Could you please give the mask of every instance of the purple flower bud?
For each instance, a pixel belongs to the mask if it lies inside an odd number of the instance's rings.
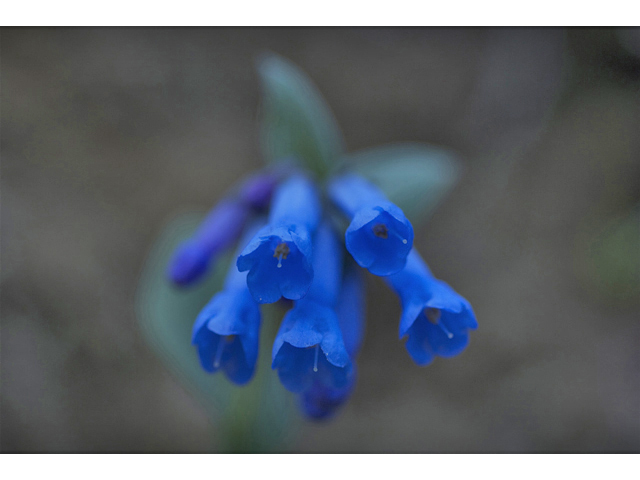
[[[205,218],[194,235],[189,239],[181,243],[176,250],[169,264],[168,273],[169,278],[178,285],[185,286],[193,283],[203,276],[216,256],[226,249],[232,246],[238,239],[249,215],[249,208],[237,199],[224,199],[214,207]]]
[[[282,177],[281,173],[274,171],[268,171],[253,175],[244,182],[239,189],[238,196],[241,201],[253,209],[259,211],[265,211],[269,206],[273,192]]]

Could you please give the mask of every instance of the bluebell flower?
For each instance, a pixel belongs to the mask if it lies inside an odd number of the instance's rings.
[[[345,233],[346,248],[360,266],[367,269],[374,275],[385,276],[398,272],[405,266],[407,256],[412,247],[414,235],[413,228],[399,207],[390,202],[379,189],[359,176],[352,174],[347,174],[332,180],[328,187],[329,196],[334,203],[350,220],[350,224]]]
[[[251,227],[240,242],[236,260],[228,274],[223,288],[200,312],[193,327],[192,340],[203,368],[212,373],[222,370],[231,381],[242,386],[253,377],[259,349],[260,304],[276,302],[282,298],[295,301],[280,324],[271,353],[272,366],[285,388],[296,394],[303,414],[310,419],[329,419],[348,401],[356,386],[356,358],[362,346],[364,330],[364,290],[361,267],[384,279],[398,293],[403,307],[398,332],[414,362],[428,366],[436,357],[452,357],[461,353],[469,343],[469,331],[478,327],[471,305],[444,282],[435,278],[413,247],[414,230],[402,211],[376,186],[354,173],[331,176],[349,163],[330,113],[311,83],[295,67],[277,59],[260,72],[266,97],[263,129],[265,153],[275,163],[232,190],[207,216],[195,234],[177,249],[168,270],[169,277],[179,285],[191,284],[203,276],[221,251],[236,243],[250,217],[270,211],[261,229]],[[373,163],[360,171],[381,175],[381,184],[390,187],[389,193],[406,184],[408,191],[403,193],[420,195],[419,178],[407,185],[405,176],[413,174],[419,163],[434,153],[430,147],[373,150],[350,158],[354,163],[366,158]],[[345,249],[326,218],[336,219],[339,212],[349,221],[343,240],[351,258],[344,259]],[[437,159],[419,176],[431,184],[430,171],[449,159]],[[452,175],[447,179],[436,178],[439,187],[429,204],[452,183]],[[305,172],[314,171],[321,183],[321,191]],[[296,155],[291,161],[279,155]]]
[[[334,233],[328,223],[323,223],[316,234],[313,263],[316,274],[308,294],[294,304],[294,308],[285,315],[273,345],[272,358],[272,368],[277,369],[280,380],[287,390],[297,393],[304,392],[313,386],[315,381],[330,389],[344,389],[349,384],[353,371],[353,366],[345,346],[337,315],[334,309],[339,290],[342,267],[342,256],[340,246]]]
[[[276,169],[270,169],[255,174],[246,179],[228,195],[217,204],[206,216],[193,236],[179,245],[173,255],[168,268],[168,277],[176,284],[182,286],[191,285],[203,277],[220,253],[233,245],[239,238],[252,211],[262,211],[268,206],[274,189],[281,177],[281,172]]]
[[[399,296],[402,304],[402,312],[399,330],[400,339],[408,335],[408,339],[405,345],[410,355],[418,365],[428,365],[438,356],[448,358],[460,354],[469,343],[469,331],[477,328],[477,322],[470,303],[457,293],[446,283],[433,277],[430,271],[415,249],[409,254],[405,268],[400,272],[386,278],[386,280]]]
[[[258,353],[260,318],[259,306],[255,303],[247,289],[227,289],[216,294],[213,298],[199,314],[193,328],[192,343],[197,346],[201,364],[204,370],[211,373],[216,373],[221,367],[229,379],[240,386],[246,383],[253,377]]]
[[[336,389],[344,388],[348,383],[354,367],[346,350],[335,312],[330,308],[309,300],[297,301],[293,309],[285,315],[273,346],[272,359],[272,368],[277,370],[281,383],[289,390],[295,393],[300,393],[310,388],[316,379],[325,386]]]
[[[325,420],[334,415],[339,408],[350,398],[355,386],[357,374],[355,359],[362,344],[364,329],[364,287],[361,273],[353,265],[349,265],[346,269],[336,307],[336,313],[347,352],[352,361],[353,367],[346,385],[340,388],[334,388],[322,383],[319,379],[315,379],[311,387],[300,395],[299,401],[301,410],[307,417],[318,420]]]
[[[311,262],[312,250],[312,236],[317,227],[320,216],[320,206],[317,189],[312,181],[301,175],[296,175],[281,183],[274,194],[268,225],[257,233],[237,259],[237,266],[240,271],[248,271],[247,284],[254,299],[259,303],[272,303],[283,297],[293,300],[301,299],[308,290],[312,282],[314,274]]]
[[[227,275],[223,290],[215,295],[199,314],[193,326],[192,343],[197,346],[201,365],[205,371],[212,373],[222,369],[232,382],[241,385],[249,381],[253,376],[258,355],[260,322],[261,322],[259,305],[253,300],[246,283],[246,273],[238,272],[233,264]]]

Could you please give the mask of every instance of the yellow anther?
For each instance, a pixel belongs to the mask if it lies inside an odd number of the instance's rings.
[[[273,257],[278,258],[278,262],[277,267],[280,268],[282,267],[282,260],[287,258],[287,257],[290,252],[289,246],[284,242],[281,242],[275,249]]]

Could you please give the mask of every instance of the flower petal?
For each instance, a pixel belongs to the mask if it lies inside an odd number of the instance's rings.
[[[299,392],[309,387],[314,378],[335,388],[339,388],[346,384],[351,373],[352,365],[344,344],[336,315],[332,309],[318,304],[305,298],[295,304],[294,308],[285,315],[273,345],[272,356],[272,368],[277,369],[284,386],[291,391]]]
[[[477,329],[477,322],[469,302],[453,290],[448,284],[433,277],[429,269],[416,251],[412,250],[408,257],[406,267],[400,272],[387,277],[387,281],[401,298],[403,310],[399,328],[400,337],[409,336],[405,346],[416,363],[420,365],[427,365],[433,361],[434,356],[451,357],[460,354],[469,343],[468,329]]]

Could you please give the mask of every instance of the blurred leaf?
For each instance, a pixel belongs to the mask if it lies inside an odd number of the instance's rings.
[[[440,201],[453,187],[457,181],[460,168],[454,153],[448,150],[422,144],[407,143],[373,148],[354,153],[345,157],[345,162],[350,170],[355,171],[376,184],[382,189],[391,201],[400,207],[412,222],[424,221],[428,218]]]
[[[629,302],[637,304],[640,299],[640,205],[627,215],[612,222],[599,232],[589,243],[586,255],[586,270],[591,282],[599,289],[600,293],[617,302]]]
[[[136,298],[136,313],[146,339],[174,375],[193,393],[206,409],[214,425],[222,449],[232,451],[273,451],[283,447],[297,421],[291,397],[279,383],[276,373],[271,370],[271,346],[279,322],[276,316],[283,314],[274,308],[263,309],[263,322],[259,357],[256,376],[247,386],[238,387],[228,381],[222,373],[211,375],[202,370],[195,349],[191,343],[191,331],[194,320],[201,309],[220,288],[231,259],[230,255],[218,262],[213,273],[196,286],[186,289],[174,287],[166,277],[166,266],[176,246],[195,231],[203,216],[199,214],[187,214],[172,220],[160,235],[149,254],[139,282]]]
[[[263,99],[262,138],[263,153],[268,162],[272,162],[293,157],[305,167],[322,176],[326,175],[335,166],[343,151],[343,139],[333,115],[321,95],[308,77],[296,65],[281,57],[270,53],[261,58],[258,63],[258,71],[261,79]]]

